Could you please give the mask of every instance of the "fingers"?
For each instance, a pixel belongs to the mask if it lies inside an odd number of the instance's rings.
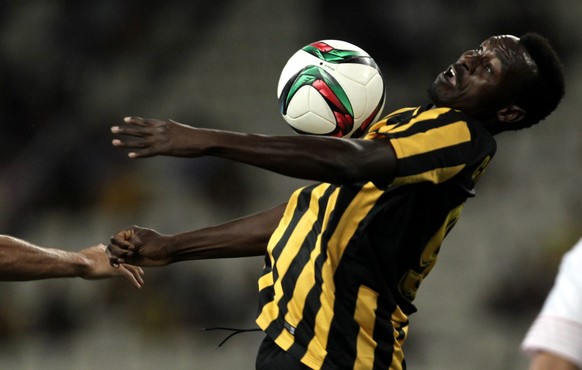
[[[150,134],[152,129],[155,129],[165,124],[164,122],[156,119],[145,119],[138,117],[125,117],[123,125],[116,125],[111,127],[111,131],[115,134],[119,134],[133,136],[146,136]]]
[[[140,127],[144,128],[148,127],[151,120],[149,120],[139,117],[128,117],[130,116],[123,118],[123,122],[127,125],[124,126],[128,127],[132,127],[130,126],[136,127]],[[117,127],[119,126],[115,126],[113,127]]]
[[[125,250],[134,250],[136,247],[136,242],[139,242],[139,240],[135,238],[135,232],[130,228],[119,232],[115,235],[110,238],[110,242],[109,246],[113,246]]]
[[[137,149],[137,150],[129,152],[128,155],[131,158],[146,157],[152,156],[152,150],[151,148],[152,144],[148,140],[144,139],[136,139],[134,140],[125,138],[127,139],[116,139],[112,140],[112,145],[116,147],[133,149]]]
[[[134,148],[138,149],[143,148],[147,148],[150,144],[146,141],[143,139],[134,139],[136,140],[128,139],[127,138],[122,140],[120,139],[113,139],[112,142],[113,146],[119,147]]]
[[[157,120],[147,120],[137,117],[125,117],[123,125],[115,126],[111,127],[111,133],[118,135],[122,135],[122,137],[117,137],[112,140],[112,145],[119,148],[138,149],[127,154],[131,158],[141,158],[150,157],[154,155],[155,140],[153,139],[154,131],[164,122]]]
[[[123,230],[111,238],[106,250],[107,255],[110,263],[113,267],[118,268],[120,264],[124,263],[131,259],[134,255],[135,246],[132,240],[133,232],[130,230]]]
[[[140,267],[128,265],[119,265],[119,273],[125,278],[129,281],[138,289],[139,289],[143,286],[144,282],[143,278],[144,272]]]
[[[125,259],[123,257],[119,257],[118,254],[121,254],[121,252],[113,251],[118,247],[112,246],[111,245],[107,247],[106,252],[110,265],[115,268],[119,268],[121,263],[125,263]]]
[[[151,130],[149,130],[149,127],[145,126],[142,127],[125,125],[119,126],[112,126],[110,130],[112,133],[122,135],[140,137],[146,137],[151,135]]]
[[[128,116],[123,119],[125,123],[132,124],[138,126],[146,127],[147,125],[146,120],[140,117],[130,116]]]

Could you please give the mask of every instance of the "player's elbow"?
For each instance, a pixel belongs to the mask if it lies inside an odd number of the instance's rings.
[[[343,174],[344,183],[373,182],[376,184],[382,184],[387,185],[391,183],[394,178],[396,171],[396,159],[392,151],[387,149],[384,143],[381,144],[370,141],[361,141],[356,146],[358,151],[357,155],[351,155],[343,161],[340,161],[341,167],[338,171]]]
[[[367,164],[363,164],[358,162],[345,162],[341,165],[336,165],[330,172],[336,174],[330,180],[330,182],[339,185],[354,184],[358,183],[371,182],[375,184],[381,184],[388,185],[393,179],[392,170],[388,167],[384,167],[380,165],[371,163]]]

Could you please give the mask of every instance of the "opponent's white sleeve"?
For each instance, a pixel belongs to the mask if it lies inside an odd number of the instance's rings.
[[[541,350],[561,356],[582,368],[582,238],[576,245],[563,256],[555,283],[547,297],[541,311],[527,333],[521,346],[522,350],[529,354]]]

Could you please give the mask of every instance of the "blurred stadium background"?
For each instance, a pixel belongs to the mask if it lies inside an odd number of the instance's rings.
[[[411,317],[410,339],[405,346],[410,370],[490,369],[500,370],[525,368],[527,363],[519,351],[519,343],[551,284],[561,255],[580,235],[582,218],[580,108],[582,101],[581,0],[509,0],[498,2],[429,0],[359,1],[275,1],[255,0],[139,1],[135,0],[59,1],[0,1],[0,231],[40,244],[74,250],[108,240],[110,234],[133,223],[170,234],[221,222],[279,204],[302,182],[245,166],[212,159],[193,160],[160,158],[132,161],[110,145],[109,127],[128,115],[167,118],[198,126],[271,134],[292,134],[279,116],[275,90],[280,71],[289,56],[306,43],[325,38],[345,39],[366,49],[382,67],[388,87],[386,111],[403,106],[426,104],[427,84],[462,52],[476,46],[489,35],[538,31],[551,39],[564,59],[568,96],[547,122],[528,131],[500,135],[498,154],[465,210],[464,215],[442,248],[439,263],[421,288],[416,302],[419,312]],[[146,286],[138,292],[124,281],[58,280],[22,283],[0,283],[0,369],[252,369],[261,333],[237,335],[220,348],[215,347],[228,333],[206,332],[199,329],[214,326],[253,327],[256,304],[256,279],[262,267],[262,258],[191,262],[146,271]]]

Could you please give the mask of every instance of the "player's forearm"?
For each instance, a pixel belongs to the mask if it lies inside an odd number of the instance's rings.
[[[374,142],[369,140],[343,139],[329,137],[307,136],[268,136],[219,131],[214,131],[209,152],[211,155],[252,165],[295,178],[341,184],[368,181],[390,182],[395,171],[396,163],[388,141]]]
[[[225,258],[260,256],[264,255],[270,237],[276,228],[284,212],[285,203],[272,209],[223,224],[190,232],[173,235],[168,247],[169,259],[173,262],[189,260]]]
[[[64,277],[70,277],[81,276],[88,268],[88,261],[77,253],[49,248],[43,248],[13,237],[4,235],[0,235],[0,280],[11,281],[20,281]]]
[[[340,184],[371,181],[382,184],[387,184],[391,182],[396,172],[396,157],[388,140],[372,140],[348,139],[318,136],[270,136],[218,130],[196,128],[172,121],[126,117],[122,126],[112,126],[111,131],[118,136],[111,142],[114,146],[131,150],[128,154],[130,158],[143,158],[158,155],[189,157],[214,156],[244,163],[296,178]]]

